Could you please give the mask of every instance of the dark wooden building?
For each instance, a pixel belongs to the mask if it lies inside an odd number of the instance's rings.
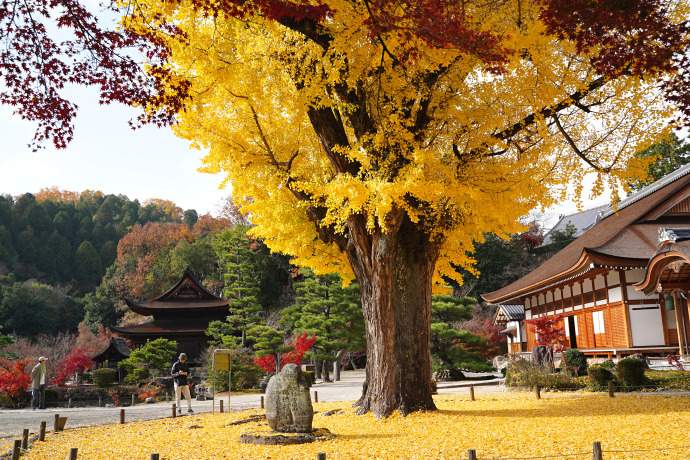
[[[163,294],[149,301],[137,302],[126,298],[125,301],[131,310],[141,315],[152,317],[150,321],[142,324],[110,328],[115,336],[127,339],[132,349],[136,349],[146,344],[147,340],[153,340],[161,338],[177,341],[178,345],[177,353],[185,352],[190,361],[194,361],[208,345],[208,339],[205,333],[210,322],[217,320],[225,321],[229,311],[228,299],[222,298],[215,295],[202,286],[188,270],[180,280],[169,290]]]

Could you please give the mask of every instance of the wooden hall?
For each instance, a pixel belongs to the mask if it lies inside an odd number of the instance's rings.
[[[111,328],[115,336],[125,338],[133,349],[141,348],[149,340],[160,338],[177,341],[177,353],[185,352],[192,363],[208,346],[208,339],[206,333],[209,323],[216,320],[225,321],[228,315],[229,309],[228,299],[222,298],[215,295],[202,286],[190,272],[186,271],[182,277],[171,289],[159,296],[149,301],[139,302],[128,299],[124,299],[131,310],[141,315],[151,317],[150,321],[141,324]]]
[[[617,208],[601,211],[595,225],[536,269],[508,286],[481,296],[489,303],[524,306],[524,319],[560,315],[571,348],[578,348],[590,356],[620,357],[635,353],[689,355],[690,313],[688,302],[690,282],[690,164],[618,202]],[[534,335],[527,326],[525,351],[529,351],[537,343]]]

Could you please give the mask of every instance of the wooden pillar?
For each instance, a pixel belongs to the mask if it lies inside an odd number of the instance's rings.
[[[685,325],[683,316],[682,311],[682,303],[677,291],[673,291],[675,292],[668,294],[673,296],[674,307],[679,345],[679,355],[681,356],[685,354],[687,344],[685,342]]]
[[[624,270],[619,270],[620,286],[622,298],[624,312],[625,318],[625,323],[627,343],[627,349],[633,346],[632,334],[631,327],[631,322],[629,308],[629,304],[628,300],[626,279]]]

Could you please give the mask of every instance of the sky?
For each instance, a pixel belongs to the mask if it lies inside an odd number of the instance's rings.
[[[20,195],[27,192],[35,193],[43,188],[55,186],[67,191],[99,190],[106,194],[121,194],[141,202],[151,198],[170,200],[185,210],[194,209],[201,215],[208,213],[216,216],[222,200],[231,194],[231,190],[218,190],[224,177],[197,172],[205,152],[190,148],[187,141],[177,138],[168,127],[161,129],[151,126],[132,131],[127,122],[137,116],[138,110],[121,105],[99,106],[96,90],[80,88],[68,94],[68,98],[79,105],[73,141],[64,150],[55,150],[50,143],[36,153],[28,147],[35,130],[35,124],[13,115],[8,107],[0,105],[0,194]],[[576,204],[567,202],[539,216],[546,229],[556,224],[559,215],[577,212]],[[585,209],[608,203],[608,195],[595,200],[583,202]]]
[[[99,190],[106,194],[126,195],[130,200],[137,199],[141,202],[151,198],[171,200],[184,209],[195,209],[200,215],[208,213],[216,214],[222,200],[230,194],[230,190],[218,190],[223,177],[197,172],[205,152],[189,148],[189,143],[176,137],[169,128],[160,129],[150,126],[133,131],[127,123],[138,115],[137,110],[121,105],[98,106],[97,91],[81,88],[67,97],[79,106],[73,141],[65,149],[57,150],[50,144],[45,144],[46,148],[33,153],[27,145],[32,140],[36,125],[17,116],[6,106],[0,106],[0,194],[20,195],[27,192],[35,193],[43,188],[55,186],[68,191]]]

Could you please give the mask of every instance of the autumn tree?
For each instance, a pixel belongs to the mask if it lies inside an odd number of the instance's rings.
[[[436,408],[431,397],[429,344],[432,286],[446,278],[461,279],[457,269],[472,264],[468,254],[484,232],[514,234],[521,230],[518,219],[536,206],[549,206],[565,194],[565,184],[574,179],[579,194],[586,171],[597,171],[592,194],[640,173],[643,166],[630,160],[636,150],[652,144],[669,130],[664,123],[674,112],[670,101],[688,107],[690,92],[680,91],[689,76],[682,72],[689,29],[683,17],[685,4],[650,0],[619,2],[547,0],[495,2],[412,2],[404,9],[395,1],[253,2],[225,2],[140,0],[124,22],[132,30],[151,35],[169,47],[165,68],[173,80],[189,82],[175,132],[210,151],[204,160],[206,172],[224,172],[242,209],[251,215],[254,230],[272,249],[296,256],[296,263],[313,268],[317,274],[337,271],[360,282],[367,333],[367,375],[358,410],[381,416]],[[174,19],[176,29],[172,34],[166,18]]]
[[[690,145],[683,140],[679,139],[675,133],[671,133],[659,142],[647,148],[636,153],[636,157],[652,160],[647,169],[648,177],[637,179],[630,182],[627,185],[631,192],[637,191],[669,174],[684,165],[690,163]]]
[[[563,314],[549,317],[543,316],[523,321],[529,326],[531,332],[535,334],[536,340],[539,345],[551,347],[557,352],[562,352],[568,344],[563,323]]]

